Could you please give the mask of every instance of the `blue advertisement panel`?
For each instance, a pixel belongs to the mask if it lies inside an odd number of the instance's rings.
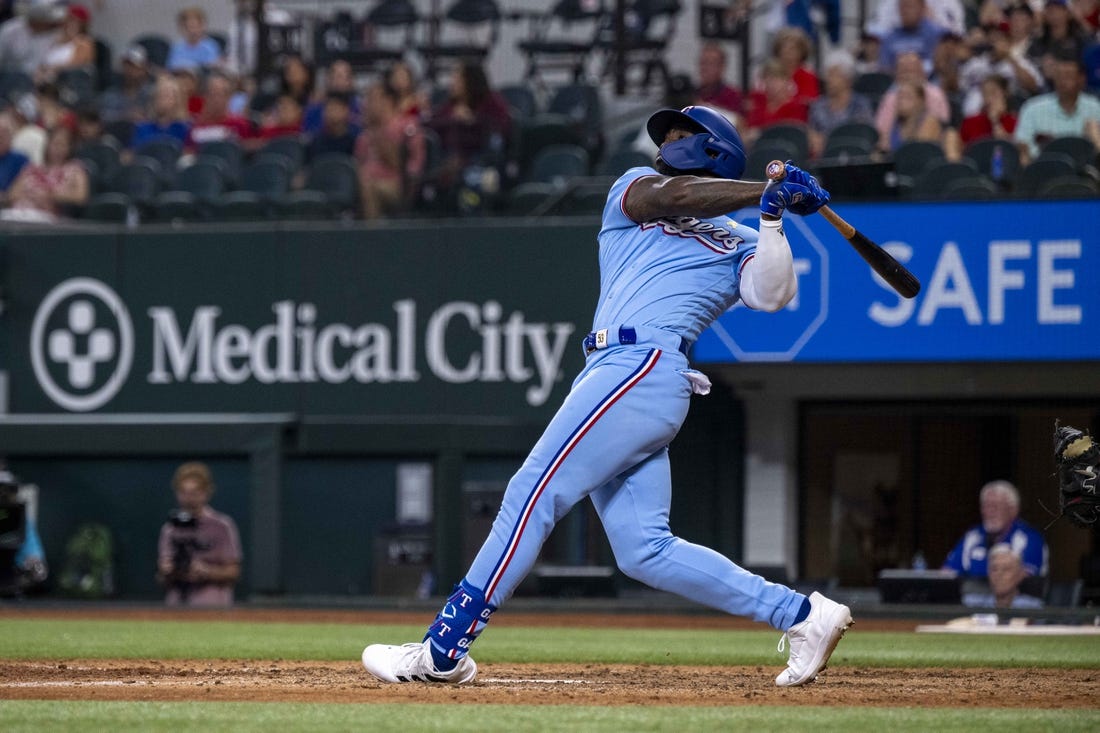
[[[841,204],[836,212],[907,266],[922,283],[922,291],[912,300],[898,296],[821,216],[789,217],[786,225],[799,281],[799,294],[786,308],[775,314],[756,312],[738,304],[698,340],[692,355],[697,362],[908,362],[1078,360],[1100,359],[1100,341],[1095,332],[1100,306],[1100,200],[1048,202],[965,202],[934,204]],[[738,220],[755,227],[757,211],[744,211]]]

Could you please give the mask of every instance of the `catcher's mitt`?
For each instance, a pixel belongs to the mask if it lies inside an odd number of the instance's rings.
[[[1090,435],[1070,426],[1061,426],[1056,421],[1054,435],[1054,446],[1059,485],[1059,494],[1061,514],[1067,517],[1076,525],[1086,528],[1097,526],[1097,522],[1100,517],[1100,495],[1097,490],[1100,477],[1100,446]]]

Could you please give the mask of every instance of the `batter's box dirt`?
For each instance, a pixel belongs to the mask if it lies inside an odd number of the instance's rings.
[[[782,666],[708,667],[646,665],[482,664],[476,683],[460,686],[413,683],[387,686],[370,678],[357,662],[284,662],[232,660],[98,660],[0,661],[0,699],[218,701],[273,701],[326,703],[447,702],[518,704],[719,706],[742,705],[934,706],[951,707],[991,706],[1029,708],[1093,708],[1100,672],[1093,670],[1017,669],[912,669],[837,667],[824,671],[817,682],[802,688],[775,688],[773,679]]]

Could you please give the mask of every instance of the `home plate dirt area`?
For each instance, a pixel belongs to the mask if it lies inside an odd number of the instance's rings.
[[[481,664],[476,682],[461,686],[414,683],[391,685],[376,682],[362,670],[357,649],[349,651],[349,660],[333,662],[250,660],[0,660],[0,699],[313,702],[318,703],[484,703],[507,704],[720,706],[743,705],[790,705],[1059,708],[1095,708],[1100,671],[1031,668],[963,669],[867,668],[841,664],[822,673],[816,683],[800,688],[775,688],[773,678],[783,667],[781,656],[773,666],[709,667],[666,665],[548,664]],[[204,615],[182,613],[180,619],[212,618],[257,622],[409,623],[407,615],[372,612],[263,611],[238,610]],[[554,613],[543,616],[525,613],[508,619],[508,625],[624,625],[623,615]],[[632,616],[626,621],[631,625],[732,628],[728,618],[701,616]],[[865,620],[857,625],[866,630],[908,630],[915,627],[911,622]],[[96,618],[170,618],[167,612],[151,611],[145,615],[134,611],[84,614]],[[73,612],[37,612],[32,615],[73,618]],[[27,611],[0,615],[27,617]]]

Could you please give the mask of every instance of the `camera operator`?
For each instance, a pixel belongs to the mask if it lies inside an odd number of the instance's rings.
[[[48,573],[43,547],[37,531],[34,510],[28,503],[28,493],[35,491],[34,487],[23,487],[17,478],[0,463],[0,596],[17,596],[40,588],[46,580]]]
[[[208,504],[215,489],[209,468],[201,462],[187,462],[178,467],[171,481],[178,507],[172,511],[161,529],[158,545],[158,563],[157,580],[167,589],[166,600],[167,605],[210,606],[232,606],[234,586],[239,579],[242,555],[237,527],[232,518],[212,509]]]

